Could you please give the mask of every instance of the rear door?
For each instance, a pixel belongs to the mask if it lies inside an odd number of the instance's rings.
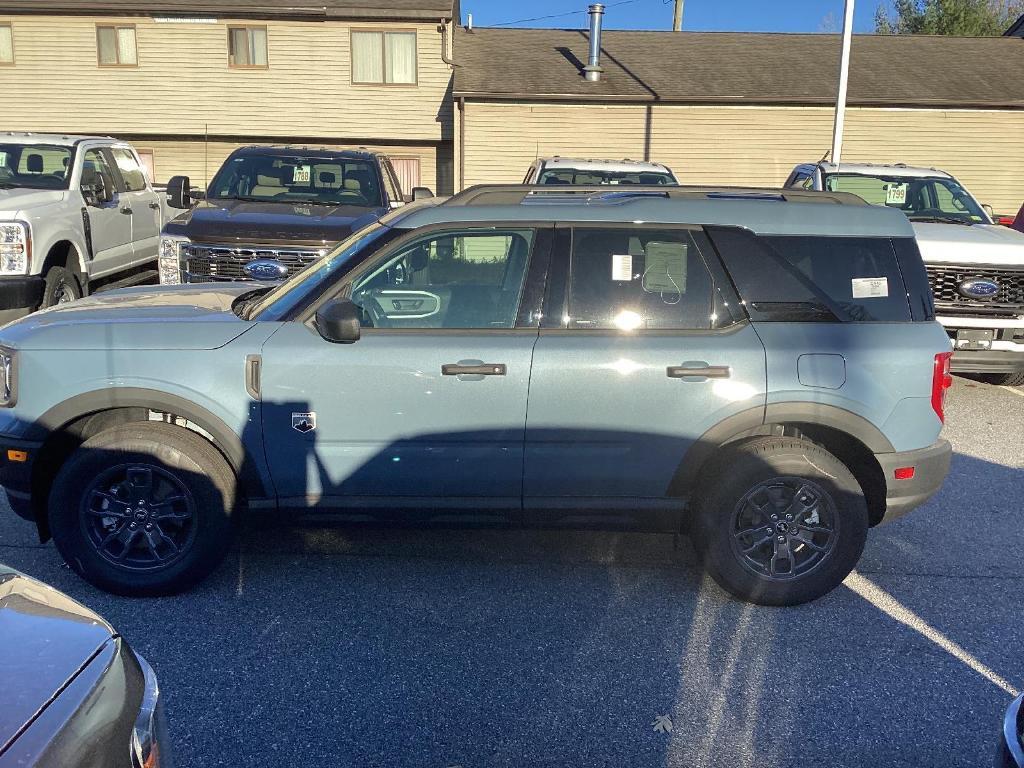
[[[128,207],[131,211],[133,251],[133,262],[138,263],[156,259],[161,223],[161,206],[157,195],[150,187],[144,171],[132,150],[126,147],[115,147],[110,150],[123,182],[122,208]]]
[[[560,230],[553,258],[545,318],[534,354],[527,419],[524,478],[524,502],[527,518],[539,522],[574,515],[581,509],[591,513],[671,509],[679,506],[670,489],[684,456],[703,434],[723,420],[741,414],[758,424],[763,417],[766,378],[764,348],[749,323],[740,314],[731,287],[702,231],[691,227],[585,226]]]

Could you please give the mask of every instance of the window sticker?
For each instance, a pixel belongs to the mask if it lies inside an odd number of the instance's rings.
[[[310,183],[311,177],[311,166],[307,165],[302,165],[294,167],[292,184],[306,184]]]
[[[613,254],[611,267],[612,269],[612,281],[623,281],[627,282],[633,280],[633,256],[630,254]]]
[[[886,205],[905,205],[907,196],[908,184],[904,183],[903,184],[893,183],[886,188]]]
[[[647,245],[645,252],[646,261],[642,282],[643,291],[650,293],[661,293],[663,299],[682,296],[686,292],[687,270],[687,257],[688,245],[684,243],[651,241]]]
[[[879,277],[875,278],[852,278],[852,297],[856,299],[861,298],[877,298],[889,296],[888,285],[888,281],[886,277]]]

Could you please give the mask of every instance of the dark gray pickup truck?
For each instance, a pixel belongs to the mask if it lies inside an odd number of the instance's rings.
[[[176,176],[167,184],[170,206],[187,211],[165,225],[160,243],[160,282],[166,284],[226,281],[250,279],[276,281],[295,273],[321,257],[352,232],[411,199],[432,196],[427,188],[415,188],[407,198],[388,156],[373,151],[277,146],[246,146],[231,153],[205,193],[192,191],[188,177]]]

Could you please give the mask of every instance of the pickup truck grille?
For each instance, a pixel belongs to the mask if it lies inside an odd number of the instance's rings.
[[[972,315],[1014,317],[1024,314],[1024,269],[1012,269],[1001,267],[981,267],[953,265],[926,265],[927,270],[937,310]],[[966,297],[960,293],[959,286],[963,281],[978,278],[991,280],[999,284],[999,290],[993,297],[981,299]]]
[[[191,243],[181,247],[182,282],[234,281],[249,279],[242,269],[248,263],[257,259],[272,259],[280,262],[288,267],[288,276],[295,274],[326,253],[328,249],[300,248],[283,248],[264,246],[226,246]]]

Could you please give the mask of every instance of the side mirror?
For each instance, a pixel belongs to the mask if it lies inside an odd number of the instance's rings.
[[[192,206],[193,194],[191,189],[189,177],[185,176],[174,176],[168,181],[166,192],[169,206],[176,209],[187,209]]]
[[[412,200],[414,201],[433,198],[434,196],[433,192],[428,188],[424,187],[414,187],[412,190]]]
[[[983,204],[982,207],[985,212],[989,217],[990,219],[995,220],[995,216],[993,207],[988,204]]]
[[[359,307],[349,299],[333,299],[322,305],[316,312],[315,323],[317,330],[324,339],[330,342],[347,344],[356,342],[360,339],[361,329]]]

